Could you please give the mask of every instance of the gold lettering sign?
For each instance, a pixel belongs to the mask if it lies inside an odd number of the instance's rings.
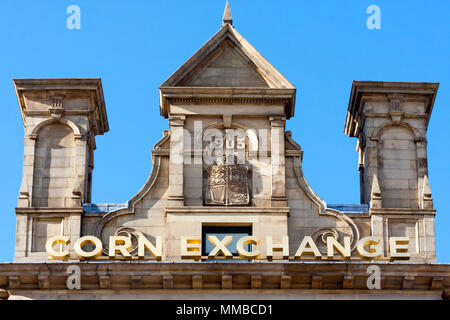
[[[357,245],[357,251],[359,256],[363,259],[377,259],[381,257],[382,253],[382,249],[380,244],[381,240],[380,237],[367,237],[360,239],[360,240]],[[365,248],[365,245],[366,246],[370,247],[369,248],[368,252]]]
[[[247,237],[242,237],[237,243],[236,248],[238,253],[241,258],[246,259],[256,259],[260,257],[260,253],[259,251],[254,249],[253,246],[255,246],[259,244],[259,239],[253,236],[245,236]],[[248,244],[252,244],[252,251],[248,251],[243,247]]]
[[[47,240],[46,245],[46,251],[48,254],[48,258],[52,260],[65,260],[69,258],[70,254],[71,253],[67,250],[62,250],[62,248],[59,252],[54,250],[54,246],[58,244],[63,245],[67,245],[71,242],[70,241],[69,237],[65,236],[55,236]]]
[[[342,259],[359,258],[368,260],[381,259],[383,250],[380,237],[365,237],[359,240],[356,245],[358,256],[351,256],[351,237],[344,237],[343,245],[333,237],[326,238],[327,252],[324,258],[311,236],[304,237],[293,257],[289,257],[289,239],[286,235],[275,243],[271,236],[266,237],[266,257],[262,257],[258,247],[260,240],[254,236],[246,236],[239,239],[236,245],[236,250],[240,259],[265,259],[271,262],[275,257],[274,252],[279,252],[278,258],[286,260],[293,259],[297,260],[306,258],[335,260],[335,253],[339,253]],[[102,242],[94,236],[84,236],[76,241],[73,250],[79,260],[88,260],[101,258],[103,250]],[[68,246],[71,242],[69,237],[60,235],[47,239],[46,248],[49,260],[66,260],[72,257]],[[138,238],[138,251],[136,259],[151,259],[162,260],[163,244],[161,235],[156,237],[156,244],[152,243],[141,234]],[[108,255],[109,259],[132,259],[131,251],[132,247],[131,238],[123,236],[111,236],[109,240],[109,250]],[[202,245],[200,237],[190,236],[182,236],[181,241],[181,259],[202,260]],[[234,258],[227,246],[232,242],[232,236],[226,236],[221,240],[212,235],[207,238],[215,247],[205,258],[212,259],[219,257],[230,259]],[[390,260],[410,258],[408,237],[390,237],[389,242]],[[93,250],[87,251],[82,247],[88,244],[95,246]],[[251,251],[244,248],[249,244],[253,245]],[[145,250],[150,251],[150,256],[145,256]],[[56,245],[60,245],[59,250],[54,249]]]
[[[114,259],[116,255],[116,253],[120,253],[124,259],[131,259],[130,249],[131,251],[132,247],[131,238],[124,236],[111,236],[109,242],[109,257],[110,259]]]
[[[350,259],[351,255],[350,240],[351,242],[350,237],[344,237],[344,246],[341,245],[336,239],[332,237],[328,237],[327,240],[327,259],[330,260],[334,259],[334,249],[335,249],[341,254],[342,258],[346,259]]]
[[[181,239],[181,258],[184,259],[193,259],[197,260],[201,258],[201,239],[197,237],[189,237],[183,236]]]
[[[144,259],[145,257],[145,249],[147,249],[156,260],[160,261],[162,258],[162,237],[157,235],[156,240],[156,245],[154,245],[147,239],[143,236],[139,236],[138,239],[138,258],[140,259]]]
[[[76,241],[74,245],[74,248],[75,252],[79,258],[83,260],[86,259],[86,260],[91,259],[95,259],[101,256],[103,248],[101,241],[97,238],[93,236],[84,236]],[[94,249],[93,250],[88,252],[82,249],[83,246],[88,243],[94,245]]]
[[[214,245],[215,245],[215,248],[209,253],[208,258],[212,259],[216,257],[221,254],[227,258],[229,259],[233,257],[231,253],[226,247],[232,240],[232,236],[226,236],[221,240],[220,240],[215,236],[208,236],[208,240]]]
[[[409,247],[409,238],[407,237],[391,237],[389,240],[389,244],[391,259],[391,261],[397,259],[409,259],[410,255],[408,251]]]
[[[288,259],[289,257],[289,240],[288,236],[284,236],[282,239],[282,243],[280,244],[274,244],[273,242],[273,238],[269,235],[266,239],[266,247],[267,253],[266,251],[266,256],[268,260],[272,260],[274,255],[275,250],[277,252],[282,252],[282,258],[284,259]]]
[[[321,254],[314,241],[310,236],[306,236],[301,243],[295,255],[295,259],[301,259],[304,254],[311,256],[315,259],[321,259]]]

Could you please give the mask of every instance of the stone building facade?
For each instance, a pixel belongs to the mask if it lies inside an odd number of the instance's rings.
[[[235,30],[227,4],[221,29],[159,87],[160,115],[168,119],[169,128],[152,150],[152,170],[146,184],[125,204],[91,204],[95,136],[109,131],[101,79],[15,79],[14,84],[25,128],[23,177],[16,210],[17,222],[15,263],[0,265],[0,292],[3,298],[204,298],[240,297],[245,298],[387,298],[447,298],[450,284],[450,266],[436,263],[434,223],[436,213],[428,180],[426,133],[438,87],[438,83],[418,83],[353,81],[344,133],[357,139],[361,188],[361,205],[330,205],[312,190],[302,172],[303,150],[285,127],[286,121],[295,115],[296,88]],[[208,233],[241,233],[262,240],[247,250],[258,249],[261,255],[244,264],[236,255],[229,260],[208,261],[208,253],[203,246],[200,254],[187,263],[182,243],[187,236],[206,242]],[[91,234],[102,241],[103,255],[92,261],[84,261],[77,256],[74,246],[78,239]],[[109,240],[112,235],[131,239],[130,261],[108,260]],[[163,242],[161,258],[156,260],[147,252],[144,260],[136,258],[139,235],[154,241],[159,237]],[[378,237],[382,250],[380,258],[362,260],[358,255],[358,242],[367,237]],[[48,261],[48,238],[67,236],[67,261]],[[311,237],[322,255],[321,259],[299,260],[295,254],[305,237]],[[66,268],[72,264],[81,269],[81,290],[69,290],[66,286]],[[407,245],[408,261],[392,261],[390,238],[397,238]],[[330,237],[351,249],[351,257],[327,256],[327,242]],[[367,289],[367,266],[376,265],[381,271],[381,284],[377,291]],[[266,254],[274,243],[287,245],[273,261]]]

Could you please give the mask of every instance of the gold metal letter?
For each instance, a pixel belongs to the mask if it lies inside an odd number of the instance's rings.
[[[397,259],[401,259],[408,260],[410,257],[410,253],[408,252],[409,246],[409,238],[407,237],[392,237],[389,239],[390,251],[390,260],[392,261]]]
[[[226,247],[232,240],[232,236],[226,236],[220,241],[216,236],[212,235],[210,235],[209,237],[208,235],[208,240],[216,247],[209,253],[208,257],[209,259],[213,259],[219,255],[220,253],[228,259],[232,259],[233,255],[231,253]]]
[[[102,246],[102,242],[97,238],[93,236],[85,236],[81,238],[80,238],[75,242],[74,247],[75,252],[80,259],[84,260],[95,259],[99,257],[102,253],[103,248]],[[89,243],[95,246],[94,250],[88,252],[82,249],[83,246],[88,243]]]
[[[311,255],[316,259],[321,259],[321,254],[316,245],[314,241],[311,237],[312,236],[305,236],[298,249],[295,255],[295,259],[301,259],[302,255],[305,254]]]
[[[259,258],[261,253],[257,250],[253,250],[250,252],[244,249],[244,245],[250,244],[254,245],[258,245],[260,241],[255,237],[253,236],[245,236],[240,239],[237,243],[236,248],[238,253],[241,258],[246,259],[250,259],[248,260]]]
[[[274,245],[272,236],[267,236],[266,241],[266,255],[268,260],[272,260],[273,258],[273,251],[282,252],[282,255],[283,259],[289,259],[289,240],[288,236],[283,236],[282,240],[282,244],[275,244]]]
[[[111,236],[109,242],[109,258],[113,260],[116,256],[116,252],[119,251],[123,258],[127,259],[131,259],[131,256],[129,252],[131,250],[132,246],[131,239],[125,236]]]
[[[364,237],[358,241],[357,247],[357,251],[359,255],[362,259],[370,259],[368,260],[376,259],[380,258],[382,255],[382,250],[380,242],[380,237]],[[369,250],[368,251],[363,247],[368,246],[369,246]]]
[[[335,249],[341,254],[342,258],[346,259],[350,259],[351,255],[351,251],[350,244],[351,246],[351,241],[350,237],[344,237],[344,246],[341,245],[335,238],[331,237],[327,237],[327,259],[331,261],[334,257],[334,249]]]
[[[199,260],[201,257],[201,239],[197,237],[189,236],[185,236],[181,237],[181,255],[182,259],[192,259]]]
[[[153,245],[148,239],[141,235],[138,238],[138,258],[140,259],[144,259],[145,255],[145,249],[149,250],[149,251],[156,260],[160,261],[162,257],[162,237],[160,236],[155,237],[156,241],[156,246]]]
[[[57,244],[61,244],[68,245],[70,242],[70,238],[67,236],[57,235],[59,236],[54,236],[47,240],[46,245],[46,250],[48,254],[48,259],[57,260],[65,260],[69,258],[70,254],[71,253],[67,250],[62,250],[62,246],[60,252],[58,252],[54,250],[54,246]]]

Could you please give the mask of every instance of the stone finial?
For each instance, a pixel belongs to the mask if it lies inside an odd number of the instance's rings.
[[[233,22],[230,8],[229,3],[228,1],[227,1],[223,17],[223,22],[222,26],[225,26],[227,24],[233,25]]]
[[[372,187],[370,199],[370,208],[382,208],[382,203],[381,190],[379,186],[378,179],[375,173],[373,176],[372,185]]]
[[[423,179],[422,193],[420,198],[421,204],[421,209],[433,209],[433,203],[431,189],[429,185],[428,178],[426,174]]]

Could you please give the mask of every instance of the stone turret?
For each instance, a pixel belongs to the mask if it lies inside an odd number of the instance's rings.
[[[361,203],[368,203],[371,196],[370,192],[374,175],[377,175],[380,185],[384,208],[419,208],[423,192],[423,180],[428,174],[426,143],[426,136],[427,128],[438,86],[436,83],[364,82],[354,81],[353,85],[345,129],[345,133],[352,137],[358,137],[357,150],[359,154],[359,169],[361,173]]]
[[[439,83],[382,82],[354,81],[352,88],[345,127],[345,134],[358,139],[359,164],[361,187],[361,203],[371,204],[372,234],[387,236],[398,235],[411,237],[410,246],[413,252],[423,252],[427,258],[434,258],[434,213],[430,187],[428,181],[427,141],[426,134]]]
[[[44,251],[46,237],[58,234],[66,235],[75,238],[80,236],[81,227],[82,203],[91,201],[92,175],[94,165],[95,135],[103,134],[109,130],[101,83],[101,79],[15,79],[14,83],[25,130],[25,139],[23,177],[16,211],[17,221],[16,259],[31,257]]]

